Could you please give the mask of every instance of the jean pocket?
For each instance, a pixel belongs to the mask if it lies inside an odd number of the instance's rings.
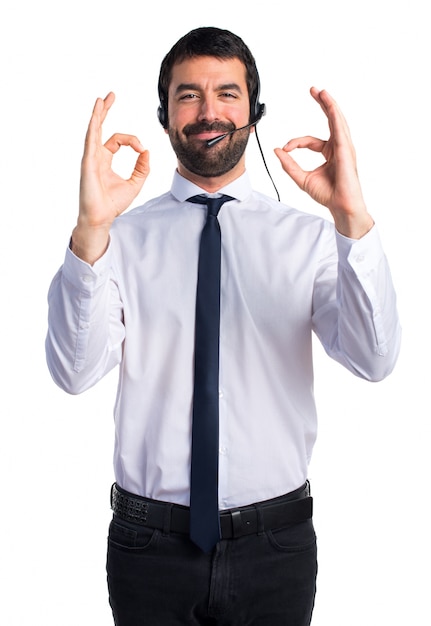
[[[123,550],[139,551],[147,548],[152,543],[154,538],[158,531],[145,527],[133,528],[132,524],[114,519],[110,524],[108,538],[108,542],[110,546]]]
[[[267,531],[268,538],[272,546],[279,551],[290,552],[302,552],[316,547],[316,536],[312,520],[308,520],[303,522],[295,524],[279,529]]]

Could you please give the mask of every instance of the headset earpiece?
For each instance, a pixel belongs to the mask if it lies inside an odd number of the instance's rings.
[[[160,102],[159,106],[157,110],[157,114],[159,121],[165,130],[166,129],[168,128],[168,117],[167,106],[165,102],[165,98],[159,93],[160,97]]]
[[[257,122],[265,115],[266,111],[266,105],[262,103],[257,102],[257,104],[255,108],[255,114],[254,121]]]
[[[257,82],[256,87],[254,91],[251,103],[250,111],[251,121],[257,122],[264,116],[266,112],[266,105],[259,102],[260,94],[260,81],[258,71],[255,67]]]

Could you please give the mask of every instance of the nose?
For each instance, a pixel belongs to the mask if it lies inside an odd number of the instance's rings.
[[[203,121],[212,122],[219,119],[219,115],[217,103],[216,99],[206,96],[201,98],[199,114],[198,117],[199,121]]]

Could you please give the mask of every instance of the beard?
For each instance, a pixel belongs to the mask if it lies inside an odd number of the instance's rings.
[[[224,175],[235,167],[243,155],[247,145],[250,133],[248,128],[234,133],[213,146],[208,147],[205,141],[194,139],[195,134],[207,131],[216,131],[222,134],[229,132],[236,128],[233,124],[217,122],[209,124],[203,122],[184,126],[181,136],[178,130],[169,127],[168,132],[172,147],[179,161],[189,171],[204,178],[216,177]]]

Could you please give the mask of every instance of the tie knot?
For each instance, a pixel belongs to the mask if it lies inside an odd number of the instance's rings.
[[[207,205],[208,209],[208,215],[217,216],[222,205],[226,202],[234,199],[233,197],[224,194],[218,197],[211,197],[201,194],[199,195],[193,196],[187,199],[190,202],[205,205]]]

